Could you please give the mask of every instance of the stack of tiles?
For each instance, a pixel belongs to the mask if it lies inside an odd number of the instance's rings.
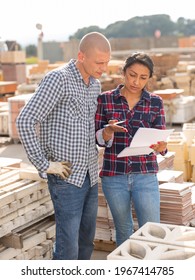
[[[181,225],[189,225],[191,220],[193,219],[192,195],[192,189],[191,189],[194,185],[194,183],[189,182],[185,182],[183,183],[164,183],[159,185],[160,191],[160,219],[162,223],[174,224]]]
[[[157,156],[157,160],[159,168],[159,171],[164,170],[173,170],[175,156],[175,152],[171,151],[168,151],[166,155],[163,156],[159,154]]]

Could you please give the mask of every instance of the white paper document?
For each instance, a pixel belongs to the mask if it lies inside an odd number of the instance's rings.
[[[151,128],[139,128],[135,134],[133,138],[130,146],[124,149],[119,153],[117,157],[134,156],[140,155],[149,154],[154,151],[149,147],[153,144],[155,144],[160,141],[166,141],[169,136],[174,130],[174,129],[163,130],[159,129]]]

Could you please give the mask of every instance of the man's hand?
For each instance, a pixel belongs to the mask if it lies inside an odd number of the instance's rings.
[[[50,162],[49,168],[47,169],[46,173],[53,174],[60,176],[62,179],[66,179],[70,176],[71,172],[71,163],[66,161],[67,162]]]

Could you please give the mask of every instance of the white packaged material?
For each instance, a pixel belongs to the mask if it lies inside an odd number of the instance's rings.
[[[177,123],[182,123],[191,121],[194,117],[195,119],[195,97],[193,96],[181,96],[181,97],[170,100],[164,100],[164,105],[166,117],[166,122]]]

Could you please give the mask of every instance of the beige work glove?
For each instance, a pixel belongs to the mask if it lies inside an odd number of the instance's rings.
[[[46,171],[46,173],[58,175],[59,176],[63,179],[67,179],[71,173],[71,163],[66,161],[64,162],[50,162],[49,168]]]

